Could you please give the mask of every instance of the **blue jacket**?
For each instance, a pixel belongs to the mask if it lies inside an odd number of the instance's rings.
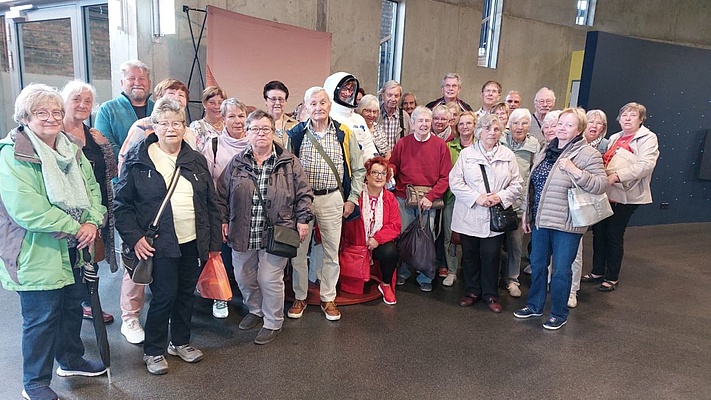
[[[99,107],[96,117],[95,126],[111,143],[114,155],[117,159],[121,147],[127,136],[129,130],[134,122],[139,119],[134,110],[128,97],[122,92],[120,96],[105,102]],[[151,114],[154,106],[154,102],[148,98],[147,103],[147,116]]]

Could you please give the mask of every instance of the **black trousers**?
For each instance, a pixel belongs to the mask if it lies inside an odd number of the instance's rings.
[[[473,293],[485,299],[493,298],[498,300],[498,291],[497,286],[499,274],[499,268],[503,235],[487,238],[482,238],[460,234],[462,251],[462,265],[465,284],[465,291],[468,293]]]
[[[382,275],[382,279],[385,284],[391,284],[392,280],[393,274],[397,266],[398,256],[397,248],[394,241],[390,241],[379,245],[379,246],[372,251],[372,255],[373,259],[378,260],[380,264],[380,268]]]
[[[625,204],[613,203],[612,207],[614,214],[608,218],[592,226],[593,236],[593,265],[592,274],[597,275],[603,275],[605,280],[614,281],[618,281],[624,252],[624,237],[625,231],[631,217],[637,208],[638,204]]]

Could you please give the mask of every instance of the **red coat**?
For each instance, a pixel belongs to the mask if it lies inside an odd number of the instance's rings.
[[[393,193],[387,190],[383,189],[383,226],[373,237],[380,245],[396,239],[400,235],[401,229],[401,221],[398,204],[397,200]],[[351,245],[362,246],[366,245],[365,238],[365,231],[362,217],[343,223],[342,245]],[[359,207],[363,210],[362,195],[359,199]]]

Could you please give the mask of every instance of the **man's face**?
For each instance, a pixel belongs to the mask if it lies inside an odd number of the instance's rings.
[[[509,106],[510,110],[512,111],[520,107],[521,99],[519,94],[517,93],[511,93],[506,96],[506,102]]]
[[[447,78],[442,86],[442,90],[443,96],[446,101],[452,101],[456,99],[459,94],[461,89],[457,79],[455,78]]]
[[[555,99],[553,93],[549,91],[545,91],[540,93],[536,97],[534,107],[538,115],[544,116],[555,107]]]
[[[327,120],[331,109],[331,104],[329,99],[327,95],[324,91],[319,91],[310,97],[306,104],[309,114],[310,119],[315,122],[321,122]]]
[[[386,109],[390,112],[396,108],[399,103],[401,96],[401,88],[397,86],[393,86],[384,91],[382,100]]]
[[[492,83],[487,85],[481,93],[482,102],[485,107],[484,108],[488,109],[500,100],[500,90],[498,85]]]
[[[412,111],[417,107],[416,101],[414,95],[410,94],[403,96],[402,105],[402,109],[409,115],[411,115]]]
[[[121,85],[124,93],[128,96],[132,103],[144,103],[149,94],[149,90],[151,83],[145,70],[133,67],[128,70],[121,80]]]

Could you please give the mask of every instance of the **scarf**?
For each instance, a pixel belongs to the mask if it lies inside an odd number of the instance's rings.
[[[40,160],[43,179],[49,202],[71,215],[73,210],[81,210],[89,208],[91,204],[87,192],[85,183],[76,156],[77,149],[63,133],[58,134],[56,141],[56,151],[51,148],[37,137],[28,127],[23,127]]]
[[[370,238],[383,227],[383,190],[378,196],[374,212],[371,210],[369,194],[366,186],[362,192],[361,202],[362,206],[361,209],[363,220],[366,246],[369,238]]]
[[[588,143],[591,147],[596,148],[601,142],[604,138],[604,136],[603,135],[599,135],[598,138],[589,143]]]
[[[549,162],[552,164],[554,164],[563,152],[569,147],[578,141],[583,139],[582,134],[575,137],[562,148],[558,148],[558,142],[559,142],[558,138],[554,138],[549,144],[546,150],[545,161]]]

